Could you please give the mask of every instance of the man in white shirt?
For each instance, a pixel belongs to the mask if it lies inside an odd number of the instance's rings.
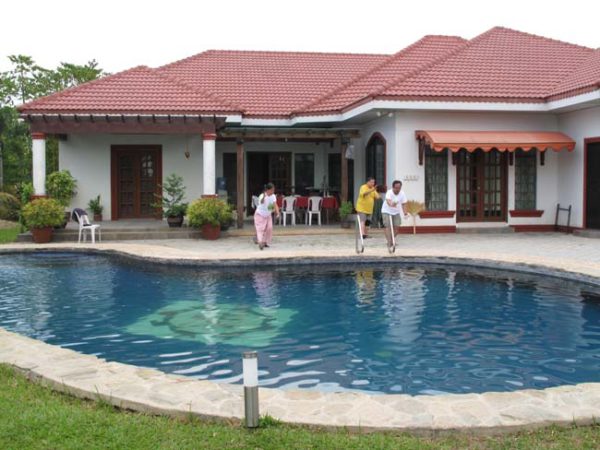
[[[401,224],[401,218],[406,215],[403,209],[403,204],[407,203],[406,195],[401,191],[402,185],[401,181],[395,180],[392,184],[392,189],[389,189],[386,193],[381,212],[384,224],[384,228],[388,247],[389,249],[393,244],[389,225],[391,218],[394,230],[394,235],[397,235]]]

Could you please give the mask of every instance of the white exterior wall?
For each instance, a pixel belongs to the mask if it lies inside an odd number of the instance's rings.
[[[98,134],[96,135],[69,135],[67,140],[59,142],[59,166],[61,170],[68,169],[78,182],[77,194],[71,203],[72,208],[78,207],[86,209],[89,200],[100,194],[102,203],[104,207],[103,216],[105,220],[111,220],[111,145],[162,145],[162,168],[163,178],[174,172],[184,177],[187,201],[200,197],[202,193],[202,136],[168,135],[116,135]],[[186,159],[185,154],[186,150],[190,152],[190,158]]]
[[[460,112],[437,112],[397,111],[396,116],[396,159],[393,173],[388,173],[388,177],[392,176],[403,181],[403,189],[409,199],[424,202],[425,189],[424,182],[425,165],[420,166],[418,159],[418,142],[415,138],[415,130],[524,130],[557,131],[557,117],[548,114],[528,113]],[[508,224],[553,224],[557,198],[558,157],[552,152],[547,152],[545,166],[537,166],[537,209],[545,210],[542,218],[508,218]],[[448,158],[448,210],[456,210],[456,166],[451,165],[451,156]],[[514,166],[509,166],[508,175],[508,209],[514,209]],[[455,225],[456,217],[452,219],[417,219],[417,225]],[[388,153],[392,149],[388,146]]]
[[[600,107],[556,115],[544,113],[397,111],[390,117],[386,115],[367,123],[360,128],[362,138],[353,140],[354,150],[354,191],[356,195],[365,177],[365,147],[374,133],[379,132],[386,141],[386,183],[389,187],[394,179],[401,179],[408,199],[424,201],[424,166],[418,165],[418,144],[415,138],[415,130],[424,129],[469,130],[531,130],[562,131],[575,139],[577,144],[574,153],[547,151],[545,165],[537,167],[537,209],[545,211],[541,218],[508,218],[508,224],[553,224],[556,204],[573,205],[572,226],[582,226],[583,186],[583,138],[600,136]],[[72,207],[86,207],[89,200],[100,194],[106,219],[111,220],[110,151],[112,145],[162,145],[163,178],[174,172],[184,177],[188,201],[200,197],[203,191],[202,139],[200,135],[102,135],[69,135],[67,141],[60,141],[59,163],[60,169],[69,169],[78,182],[78,193],[72,203]],[[315,185],[320,186],[328,171],[328,153],[340,153],[340,143],[338,139],[331,147],[329,143],[267,142],[245,142],[244,152],[273,152],[312,153],[315,157]],[[236,153],[236,143],[216,141],[216,177],[223,176],[223,153]],[[456,210],[456,169],[448,156],[448,210]],[[508,210],[514,209],[514,165],[508,167]],[[417,225],[456,225],[456,218],[450,219],[417,219]],[[292,155],[292,183],[294,183],[294,159]],[[189,159],[184,158],[186,150],[190,153]]]
[[[366,182],[366,147],[373,134],[378,133],[382,135],[386,142],[386,180],[376,180],[377,184],[384,184],[391,187],[391,183],[395,178],[395,170],[397,158],[396,133],[396,122],[394,116],[390,117],[386,115],[364,125],[361,130],[361,139],[355,142],[355,184],[354,189],[355,195],[358,195],[359,187]]]
[[[559,130],[568,135],[575,140],[576,144],[575,150],[569,154],[562,153],[557,156],[559,165],[558,176],[559,191],[558,202],[565,206],[572,205],[571,227],[584,227],[583,219],[584,165],[584,138],[600,137],[600,106],[592,108],[564,113],[557,116]],[[565,223],[566,217],[561,215],[561,224]]]

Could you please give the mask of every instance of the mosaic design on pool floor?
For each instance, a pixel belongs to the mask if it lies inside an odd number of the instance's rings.
[[[159,338],[171,338],[199,342],[209,345],[222,344],[237,346],[264,347],[269,345],[280,333],[296,313],[295,310],[283,308],[266,308],[242,304],[222,303],[211,305],[196,301],[178,301],[162,308],[149,315],[142,317],[134,323],[126,327],[126,331],[132,334],[153,336]]]

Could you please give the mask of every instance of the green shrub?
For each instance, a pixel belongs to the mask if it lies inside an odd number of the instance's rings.
[[[218,225],[225,225],[230,223],[232,215],[231,207],[223,200],[216,198],[202,198],[194,201],[190,204],[187,211],[188,220],[190,226],[198,228],[205,224]]]
[[[76,192],[77,183],[76,181],[68,170],[64,170],[51,173],[47,178],[46,183],[46,192],[50,197],[56,199],[65,209],[69,206],[71,199],[75,196]]]
[[[20,207],[20,203],[16,197],[8,193],[4,192],[0,192],[0,219],[5,220],[12,221],[16,221],[19,217]]]
[[[22,217],[26,226],[30,228],[35,228],[56,227],[61,226],[64,222],[65,217],[64,208],[56,199],[40,198],[32,201],[24,206],[22,210]]]

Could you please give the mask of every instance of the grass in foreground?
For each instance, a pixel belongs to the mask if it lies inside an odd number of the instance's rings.
[[[4,243],[8,243],[16,241],[16,239],[20,231],[20,226],[18,225],[13,227],[7,228],[0,228],[0,244]]]
[[[338,449],[374,449],[393,448],[424,449],[490,448],[555,449],[596,449],[600,447],[600,426],[559,428],[553,427],[537,431],[491,437],[477,437],[458,435],[436,438],[419,438],[401,434],[378,433],[368,434],[349,433],[344,430],[329,432],[281,424],[270,418],[263,419],[263,428],[251,432],[239,426],[201,422],[195,418],[175,419],[120,411],[106,404],[84,401],[54,392],[31,382],[7,366],[0,365],[0,449],[110,449],[194,449],[199,448],[304,449],[315,448]]]

